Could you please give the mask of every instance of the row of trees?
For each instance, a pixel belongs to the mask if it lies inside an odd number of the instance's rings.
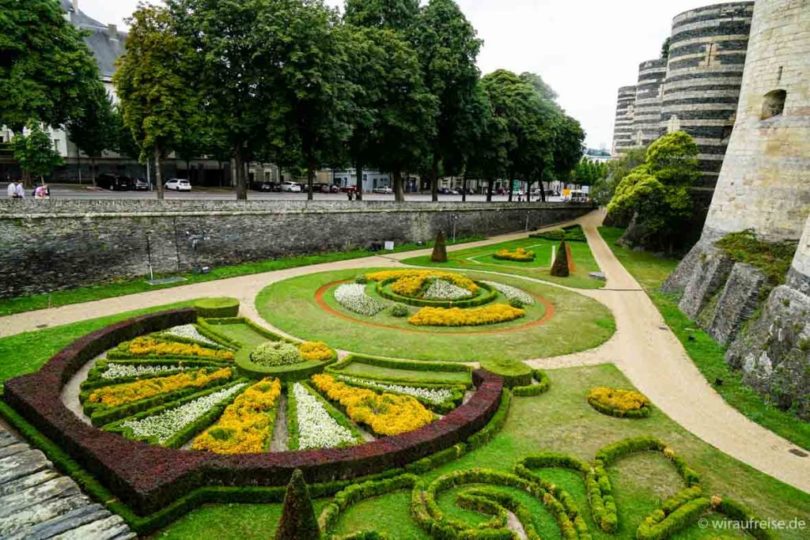
[[[143,151],[159,163],[171,152],[227,155],[235,161],[237,197],[243,200],[247,196],[246,162],[273,162],[286,169],[305,173],[311,187],[317,168],[353,166],[360,184],[365,166],[391,173],[397,201],[404,198],[403,174],[414,171],[429,179],[436,200],[439,176],[467,176],[489,180],[490,191],[496,178],[521,179],[530,183],[568,175],[580,160],[583,129],[556,104],[554,92],[536,75],[497,71],[482,78],[475,64],[481,44],[474,29],[453,0],[431,0],[422,8],[417,0],[347,0],[343,17],[318,0],[167,0],[165,7],[143,6],[134,14],[126,51],[114,79],[126,122]]]

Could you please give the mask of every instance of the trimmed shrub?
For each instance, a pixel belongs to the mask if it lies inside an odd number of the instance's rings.
[[[524,309],[525,308],[525,304],[521,299],[517,298],[511,298],[513,299],[509,299],[509,305],[514,308],[520,309]]]
[[[403,318],[410,315],[410,311],[406,305],[400,304],[395,304],[390,311],[392,316],[399,318]]]
[[[551,269],[550,274],[556,277],[569,277],[569,264],[565,240],[562,240],[559,245],[554,262]]]
[[[198,316],[204,318],[220,318],[235,317],[238,315],[240,303],[238,299],[226,297],[220,297],[216,298],[207,298],[199,300],[194,303],[194,308],[197,312]]]
[[[533,251],[529,251],[521,247],[519,247],[512,251],[505,249],[500,249],[493,254],[493,258],[497,260],[501,260],[517,262],[531,262],[535,260],[535,254]]]
[[[286,491],[282,514],[275,537],[276,540],[320,540],[319,526],[314,513],[314,509],[303,474],[300,469],[295,469]]]
[[[527,385],[513,387],[512,391],[515,396],[523,397],[536,396],[544,393],[550,389],[550,380],[547,374],[541,370],[534,370],[532,373],[535,383]]]
[[[625,390],[606,387],[595,387],[588,392],[587,399],[588,403],[595,409],[604,414],[621,418],[647,418],[651,413],[652,408],[648,398],[639,392],[632,390]]]
[[[262,366],[271,367],[285,366],[297,364],[303,362],[302,354],[298,347],[290,343],[275,341],[269,341],[259,345],[251,352],[250,357],[251,361]]]
[[[432,262],[444,263],[448,261],[446,246],[446,241],[443,232],[440,230],[437,235],[433,249],[431,257]]]
[[[354,281],[357,284],[367,284],[368,282],[368,278],[364,275],[361,274],[356,277]]]
[[[663,540],[671,537],[678,532],[687,528],[695,523],[696,519],[711,507],[711,503],[708,498],[702,497],[693,499],[680,506],[668,515],[660,509],[644,519],[637,530],[636,536],[637,540]]]
[[[532,238],[537,238],[549,240],[554,241],[563,241],[566,237],[566,232],[562,229],[553,229],[546,231],[534,233],[528,235]]]

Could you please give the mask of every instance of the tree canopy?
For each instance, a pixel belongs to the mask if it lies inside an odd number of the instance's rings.
[[[12,143],[13,154],[23,172],[25,187],[30,187],[32,177],[43,177],[49,174],[62,163],[62,159],[56,151],[50,137],[37,122],[30,122],[27,127],[28,133],[15,136]]]

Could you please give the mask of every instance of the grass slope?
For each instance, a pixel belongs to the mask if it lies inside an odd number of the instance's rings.
[[[482,247],[478,247],[448,252],[448,263],[433,263],[428,256],[415,257],[402,260],[404,264],[446,268],[458,268],[466,270],[480,270],[495,271],[540,279],[575,288],[595,289],[603,286],[604,282],[588,277],[588,273],[600,271],[586,242],[569,242],[576,269],[568,278],[561,278],[550,275],[552,247],[558,247],[560,242],[536,238],[526,238]],[[515,250],[518,246],[535,252],[536,258],[531,262],[520,262],[497,260],[492,255],[499,249]]]
[[[554,304],[557,312],[547,324],[529,327],[508,333],[483,333],[491,330],[506,329],[526,323],[519,321],[478,328],[468,334],[459,334],[465,330],[458,328],[431,328],[429,332],[413,332],[399,331],[395,328],[379,328],[353,323],[323,310],[314,300],[315,291],[324,284],[339,280],[350,279],[362,271],[349,270],[314,274],[294,278],[276,283],[263,290],[257,297],[256,306],[262,317],[276,327],[302,339],[324,341],[335,348],[368,355],[423,360],[516,362],[521,360],[566,354],[595,347],[608,339],[615,330],[615,323],[607,308],[595,301],[572,292],[534,282],[501,276],[466,273],[475,279],[493,279],[542,296]],[[339,307],[330,294],[325,300],[334,307]]]
[[[677,265],[678,260],[659,258],[649,253],[635,251],[615,244],[623,233],[623,229],[602,227],[600,233],[623,265],[643,286],[695,364],[710,383],[722,378],[723,384],[714,386],[727,402],[753,421],[765,427],[805,449],[810,449],[810,424],[766,402],[761,395],[743,383],[740,372],[731,369],[724,359],[726,350],[678,309],[676,297],[659,291],[660,286]]]

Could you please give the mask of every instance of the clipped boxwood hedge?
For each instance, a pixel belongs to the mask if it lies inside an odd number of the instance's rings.
[[[215,298],[206,298],[198,300],[194,304],[194,308],[197,312],[198,316],[204,318],[221,318],[234,317],[238,316],[240,303],[238,299],[227,297],[219,297]]]
[[[536,396],[544,393],[550,389],[550,380],[548,376],[544,371],[537,369],[532,372],[534,380],[532,384],[521,386],[516,386],[512,388],[513,395],[521,397]]]

